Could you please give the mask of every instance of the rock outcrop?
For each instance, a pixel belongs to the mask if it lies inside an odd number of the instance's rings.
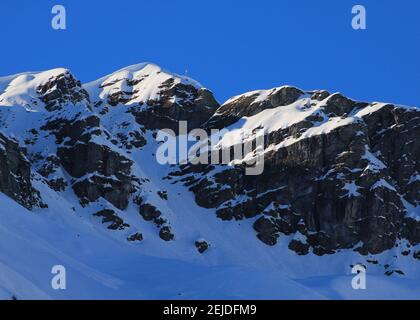
[[[25,151],[19,146],[18,142],[11,139],[0,132],[0,192],[2,192],[26,208],[31,209],[35,206],[43,206],[40,194],[32,185],[31,178],[31,164],[25,156]]]
[[[339,94],[330,94],[324,91],[305,93],[293,87],[284,87],[270,91],[249,93],[232,99],[220,108],[207,124],[208,128],[237,127],[243,117],[247,117],[247,122],[254,124],[246,129],[265,129],[264,160],[264,172],[258,176],[246,176],[244,163],[226,166],[202,165],[195,166],[187,165],[171,175],[186,184],[195,193],[197,203],[206,208],[215,208],[218,217],[224,220],[240,220],[259,216],[254,225],[258,238],[268,245],[275,245],[280,235],[302,234],[306,241],[291,241],[290,248],[300,254],[307,254],[310,247],[316,255],[331,254],[341,249],[353,248],[363,254],[377,254],[395,246],[397,239],[404,238],[414,244],[418,244],[418,229],[420,222],[406,216],[410,206],[417,206],[420,198],[418,173],[420,169],[419,160],[420,145],[415,138],[420,132],[420,111],[413,108],[400,107],[389,104],[371,104],[353,101]],[[294,115],[285,126],[277,125],[292,111]],[[270,115],[270,122],[261,122]]]

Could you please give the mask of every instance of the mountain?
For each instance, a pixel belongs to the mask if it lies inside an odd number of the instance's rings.
[[[417,108],[385,103],[355,102],[341,94],[324,91],[306,91],[290,86],[250,92],[232,98],[220,105],[209,90],[193,79],[171,73],[150,62],[125,68],[84,85],[68,70],[62,68],[41,72],[29,72],[0,78],[0,298],[9,299],[170,298],[179,299],[202,298],[414,298],[419,295],[420,225],[420,164],[420,144],[416,138],[420,132],[420,112]],[[235,157],[227,163],[161,163],[156,159],[164,143],[158,136],[165,130],[169,137],[187,140],[186,147],[194,145],[179,128],[185,121],[188,130],[199,129],[212,139],[222,130],[215,146],[205,142],[208,160],[223,153],[233,154],[241,141],[254,139],[262,131],[264,139],[262,149],[253,144],[241,157]],[[352,290],[352,265],[363,264],[368,272],[368,291]],[[51,287],[51,268],[55,265],[66,266],[68,288],[59,292]],[[263,169],[260,174],[248,175],[249,161],[263,155]]]

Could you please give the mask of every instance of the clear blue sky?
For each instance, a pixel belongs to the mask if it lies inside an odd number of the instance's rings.
[[[199,0],[120,0],[116,1],[98,0],[0,0],[0,76],[31,70],[42,70],[57,67],[68,67],[84,83],[128,65],[145,61],[155,62],[170,71],[183,74],[188,68],[188,74],[213,91],[220,101],[249,90],[269,88],[285,84],[295,85],[304,89],[324,89],[341,92],[358,100],[383,101],[420,106],[420,1],[416,0],[318,0]],[[364,4],[367,10],[367,31],[354,31],[351,27],[351,7],[356,4]],[[56,4],[63,4],[67,10],[67,31],[56,31],[51,28],[51,7]]]

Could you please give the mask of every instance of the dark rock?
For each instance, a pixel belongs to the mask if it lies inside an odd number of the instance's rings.
[[[159,237],[163,240],[168,242],[174,240],[175,236],[174,235],[171,231],[171,228],[169,226],[165,226],[161,228],[159,233]]]
[[[45,160],[42,166],[38,171],[41,175],[47,178],[48,178],[49,175],[55,172],[56,172],[57,169],[60,168],[60,161],[58,157],[54,155],[49,155]]]
[[[129,227],[130,227],[130,225],[126,223],[112,210],[108,209],[104,209],[94,214],[94,216],[102,217],[102,223],[111,223],[108,227],[108,229],[113,230],[123,230]]]
[[[154,222],[156,226],[160,227],[167,223],[167,220],[161,217],[156,217],[158,218],[154,218],[153,221]]]
[[[53,77],[48,81],[42,85],[37,88],[37,92],[41,101],[45,102],[45,108],[51,112],[56,111],[64,107],[68,103],[76,104],[79,103],[84,103],[89,107],[90,102],[89,95],[82,87],[81,83],[76,79],[67,71],[55,77]]]
[[[198,252],[202,254],[209,249],[209,244],[205,241],[196,241],[195,243],[196,249],[197,247]]]
[[[298,100],[300,96],[301,96],[305,93],[298,88],[287,86],[283,87],[279,88],[281,89],[275,90],[271,95],[270,93],[269,99],[271,104],[274,108],[276,107],[289,105],[293,103]]]
[[[152,220],[160,217],[161,215],[161,213],[157,208],[150,204],[146,203],[140,206],[139,211],[144,220],[148,221],[152,221]]]
[[[43,205],[39,192],[32,186],[31,177],[31,164],[26,157],[23,150],[16,141],[13,140],[0,133],[0,191],[26,208],[31,209],[36,206],[42,207]]]
[[[132,161],[124,157],[120,154],[111,150],[109,147],[90,142],[85,144],[78,144],[70,148],[58,148],[58,155],[64,168],[75,178],[79,178],[89,173],[95,172],[108,177],[113,175],[124,178],[129,176],[132,163]]]
[[[131,138],[132,139],[128,143],[136,148],[140,148],[144,147],[147,143],[146,139],[144,137],[140,132],[136,131],[132,131],[128,134]]]
[[[338,93],[337,94],[331,95],[327,101],[326,105],[324,108],[324,112],[327,114],[333,114],[337,116],[342,116],[346,114],[349,114],[352,110],[356,108],[360,108],[364,107],[368,105],[367,103],[362,103],[353,101]]]
[[[50,188],[58,192],[63,191],[66,189],[67,185],[66,181],[62,178],[59,178],[55,179],[47,180],[47,182]]]
[[[402,229],[401,233],[402,237],[408,240],[412,245],[416,245],[420,243],[420,221],[416,221],[415,219],[409,218],[406,217],[403,221],[402,224]]]
[[[101,197],[105,199],[119,209],[123,210],[128,206],[130,194],[134,191],[134,189],[129,179],[120,180],[116,180],[112,178],[94,174],[94,175],[86,177],[86,178],[73,184],[73,189],[78,197],[88,203],[96,201]]]
[[[211,117],[219,106],[212,93],[205,89],[198,89],[191,85],[187,85],[179,83],[174,85],[174,79],[170,79],[160,86],[159,100],[150,100],[146,102],[147,107],[139,106],[133,106],[128,110],[135,118],[138,123],[151,130],[158,129],[170,129],[178,133],[179,125],[179,121],[187,121],[189,131],[199,127]]]
[[[328,91],[322,90],[317,91],[313,92],[311,98],[318,101],[321,101],[325,99],[330,96],[330,93]]]
[[[253,226],[254,228],[257,232],[257,237],[266,244],[270,246],[274,246],[277,242],[278,236],[279,238],[278,231],[278,230],[275,223],[270,219],[264,218],[266,217],[261,217],[255,222]]]
[[[132,235],[127,238],[128,241],[131,242],[141,242],[143,239],[143,235],[140,233],[136,233]]]
[[[93,136],[98,135],[107,138],[100,128],[99,123],[99,119],[95,116],[90,116],[81,120],[77,119],[71,121],[67,120],[57,119],[46,124],[43,129],[51,132],[56,136],[57,142],[60,146],[57,151],[57,156],[62,167],[73,177],[80,180],[72,186],[75,192],[84,204],[94,201],[101,197],[107,200],[119,209],[126,209],[130,195],[135,192],[136,188],[131,172],[132,161],[107,146],[91,141]]]
[[[292,240],[289,244],[289,249],[295,252],[299,255],[306,255],[310,252],[309,251],[310,246],[306,243],[296,240]]]
[[[159,191],[157,192],[160,198],[164,200],[168,200],[168,196],[167,191]]]

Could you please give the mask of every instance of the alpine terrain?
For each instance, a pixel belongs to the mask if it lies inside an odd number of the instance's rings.
[[[220,105],[210,91],[194,80],[168,72],[149,62],[128,67],[83,85],[69,70],[60,68],[41,72],[28,72],[0,78],[0,299],[297,299],[414,299],[420,296],[420,143],[420,109],[388,103],[355,101],[340,94],[321,90],[307,91],[291,86],[249,92],[232,98]],[[169,129],[180,136],[179,124],[185,121],[188,130],[203,129],[211,136],[217,129],[225,132],[211,152],[232,152],[239,140],[254,138],[258,129],[264,133],[264,169],[260,175],[246,175],[246,161],[257,156],[256,148],[226,164],[158,163],[157,155],[164,142],[158,139],[160,130]],[[55,290],[51,284],[53,266],[63,266],[66,271],[66,290]],[[353,267],[359,264],[366,268],[366,290],[353,290]]]

